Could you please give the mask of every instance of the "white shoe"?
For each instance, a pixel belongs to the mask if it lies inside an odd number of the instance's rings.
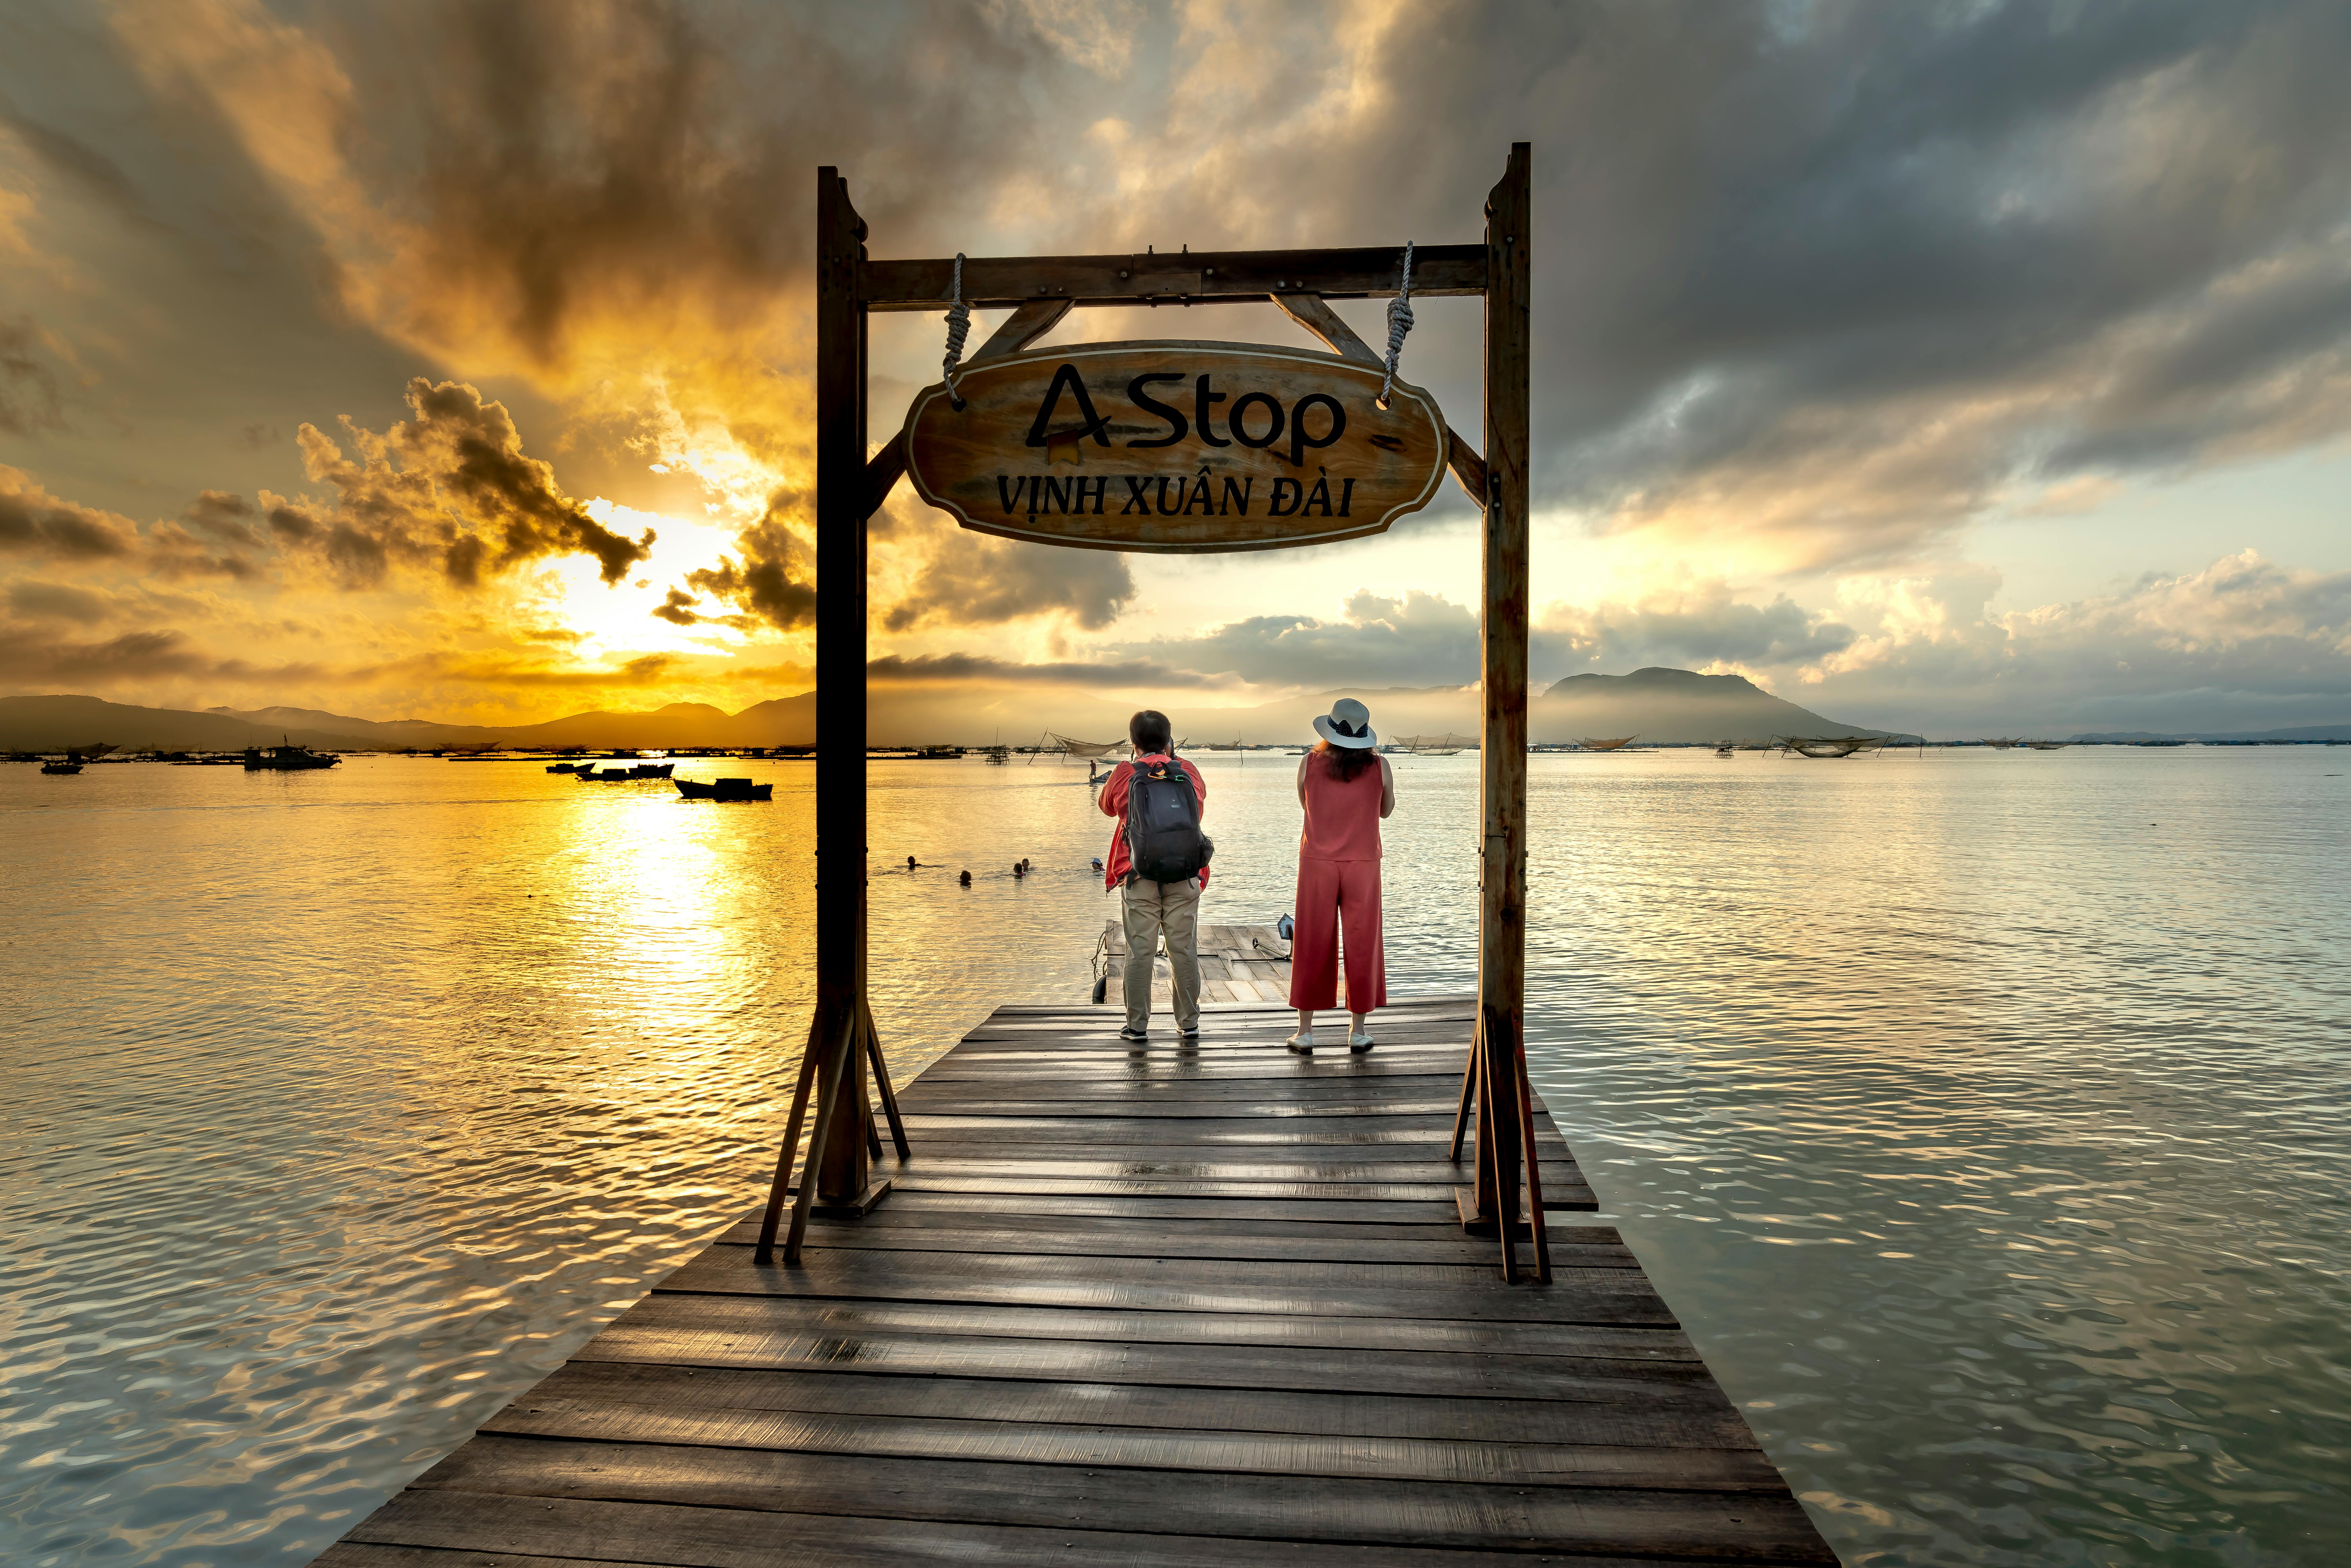
[[[1369,1032],[1356,1031],[1351,1033],[1349,1039],[1349,1051],[1354,1053],[1364,1053],[1372,1050],[1374,1042]]]
[[[1299,1054],[1312,1054],[1314,1048],[1314,1039],[1311,1030],[1301,1030],[1292,1034],[1285,1042],[1289,1050]]]

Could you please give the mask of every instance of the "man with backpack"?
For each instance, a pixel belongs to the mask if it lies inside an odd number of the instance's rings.
[[[1196,953],[1197,907],[1214,846],[1199,829],[1206,788],[1195,765],[1173,756],[1172,729],[1167,716],[1153,709],[1134,714],[1129,726],[1133,761],[1112,771],[1097,800],[1102,813],[1118,819],[1105,869],[1106,886],[1123,889],[1125,967],[1122,979],[1126,1018],[1120,1038],[1133,1042],[1146,1040],[1154,961],[1164,934],[1173,980],[1175,1018],[1181,1040],[1198,1038],[1200,981]]]

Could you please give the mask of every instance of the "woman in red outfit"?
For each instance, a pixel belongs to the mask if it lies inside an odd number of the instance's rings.
[[[1304,818],[1295,902],[1290,1004],[1299,1009],[1299,1030],[1286,1041],[1290,1051],[1311,1054],[1313,1013],[1337,1005],[1337,972],[1343,935],[1350,1051],[1367,1052],[1374,1044],[1367,1027],[1368,1013],[1384,1003],[1379,821],[1394,810],[1393,772],[1377,747],[1364,705],[1344,697],[1312,723],[1322,743],[1301,759],[1297,786]]]

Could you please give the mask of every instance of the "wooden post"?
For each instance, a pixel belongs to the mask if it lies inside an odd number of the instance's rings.
[[[1512,1273],[1510,1238],[1520,1223],[1522,1126],[1517,1109],[1524,1019],[1529,613],[1528,470],[1530,442],[1530,145],[1515,142],[1503,177],[1488,197],[1484,369],[1486,497],[1482,559],[1480,779],[1483,813],[1479,883],[1479,1019],[1477,1226],[1494,1225],[1502,1240],[1505,1279]]]
[[[817,1019],[813,1035],[820,1050],[847,1053],[846,1063],[826,1062],[817,1080],[820,1094],[837,1093],[839,1103],[820,1103],[816,1121],[823,1140],[810,1148],[817,1213],[862,1213],[887,1189],[872,1180],[868,1138],[871,1122],[865,1047],[867,801],[866,780],[867,517],[872,508],[866,444],[865,310],[860,291],[865,231],[835,167],[818,171],[816,400],[816,546],[819,594],[816,629],[817,709]]]

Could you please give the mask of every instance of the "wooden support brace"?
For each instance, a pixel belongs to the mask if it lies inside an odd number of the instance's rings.
[[[1383,367],[1385,361],[1348,326],[1319,294],[1283,293],[1272,296],[1273,303],[1295,322],[1318,337],[1334,352],[1352,361]],[[1484,462],[1475,448],[1448,425],[1447,432],[1448,469],[1481,512],[1489,502]]]
[[[905,433],[903,429],[868,460],[865,470],[865,516],[869,517],[882,507],[893,488],[906,471]]]
[[[898,1157],[903,1161],[912,1158],[910,1144],[873,1023],[869,1002],[861,997],[860,1006],[871,1066],[877,1090]],[[880,1152],[877,1137],[873,1151],[878,1155]]]
[[[790,1178],[818,1061],[817,1019],[812,1016],[810,1035],[804,1046],[803,1060],[763,1218],[754,1260],[760,1265],[770,1264],[782,1207],[791,1187]]]
[[[1019,352],[1056,326],[1072,308],[1072,302],[1066,298],[1029,300],[1017,308],[966,362],[976,364]]]
[[[1471,499],[1483,510],[1489,502],[1486,465],[1482,457],[1457,433],[1447,427],[1447,461],[1449,471]]]

